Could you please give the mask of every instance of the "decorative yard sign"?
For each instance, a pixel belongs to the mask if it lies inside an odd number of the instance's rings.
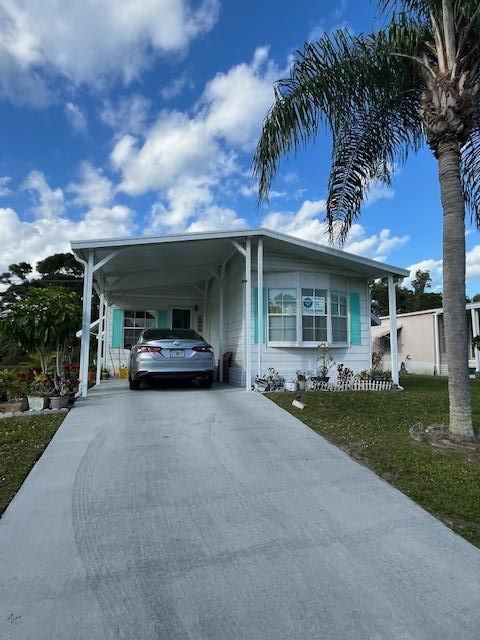
[[[302,315],[326,315],[326,301],[325,297],[313,296],[302,296]]]

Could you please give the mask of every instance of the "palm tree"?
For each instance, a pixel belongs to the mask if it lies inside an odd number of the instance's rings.
[[[468,356],[468,338],[465,302],[465,211],[467,206],[476,224],[480,225],[480,8],[478,0],[379,0],[380,7],[387,17],[386,27],[372,34],[355,36],[344,30],[324,35],[317,43],[307,43],[292,66],[289,77],[275,84],[275,102],[265,120],[254,158],[254,175],[259,184],[259,203],[266,200],[281,159],[315,139],[320,125],[326,124],[332,133],[332,158],[326,213],[331,238],[343,242],[361,210],[361,205],[373,181],[391,184],[396,167],[406,162],[409,153],[418,151],[426,142],[437,160],[443,212],[443,257],[445,332],[448,356],[451,439],[473,440],[470,391],[467,366]]]

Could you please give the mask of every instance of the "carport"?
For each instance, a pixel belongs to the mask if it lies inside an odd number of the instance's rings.
[[[218,353],[222,355],[224,328],[223,279],[227,263],[237,252],[244,257],[245,267],[244,289],[248,290],[251,270],[251,236],[256,235],[252,230],[235,235],[230,232],[204,233],[191,233],[177,236],[101,240],[91,241],[73,241],[71,245],[76,259],[84,265],[85,272],[83,296],[83,308],[81,338],[80,377],[80,395],[86,398],[91,329],[95,329],[97,337],[97,359],[96,384],[100,383],[102,366],[105,359],[104,339],[108,331],[109,307],[116,305],[144,306],[153,300],[157,302],[171,298],[194,300],[203,310],[203,325],[208,326],[210,335],[215,334],[217,338]],[[210,315],[211,309],[208,304],[209,289],[215,281],[218,294],[215,317]],[[91,322],[92,296],[93,289],[98,293],[100,302],[99,321]],[[251,297],[246,295],[245,312],[248,318],[251,312]],[[223,360],[219,357],[219,380],[223,381]],[[246,323],[246,344],[250,341],[251,323]],[[257,250],[257,258],[261,267],[261,253]]]

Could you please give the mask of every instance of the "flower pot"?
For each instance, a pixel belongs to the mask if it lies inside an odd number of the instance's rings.
[[[67,406],[69,400],[68,396],[52,396],[54,397],[50,397],[50,405],[51,409],[53,409],[58,410]]]
[[[27,404],[25,400],[19,401],[9,401],[0,403],[0,413],[9,412],[17,412],[26,410],[26,406]]]
[[[285,390],[290,392],[294,392],[297,391],[297,383],[295,382],[285,382]]]
[[[34,411],[40,411],[48,407],[48,398],[40,396],[27,396],[29,410]]]

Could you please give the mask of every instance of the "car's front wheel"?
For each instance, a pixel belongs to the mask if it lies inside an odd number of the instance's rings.
[[[130,390],[139,390],[141,385],[140,381],[138,380],[130,379],[129,377],[129,386]]]

